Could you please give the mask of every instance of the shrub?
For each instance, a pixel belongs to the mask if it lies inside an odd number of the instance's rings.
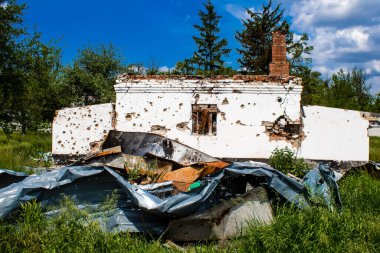
[[[296,158],[295,153],[291,150],[286,147],[281,149],[277,148],[272,152],[270,157],[269,160],[269,164],[276,169],[286,174],[290,173],[298,177],[302,178],[309,169],[310,171],[310,166],[307,164],[303,158]]]

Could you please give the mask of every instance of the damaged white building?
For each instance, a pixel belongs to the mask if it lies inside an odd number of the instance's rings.
[[[360,112],[319,106],[301,106],[302,79],[289,76],[289,67],[286,61],[286,47],[283,36],[276,34],[273,43],[273,62],[270,67],[271,73],[267,76],[251,76],[241,75],[230,77],[219,76],[214,78],[174,76],[137,76],[121,75],[115,84],[116,103],[74,108],[68,108],[58,111],[53,123],[53,154],[57,156],[80,156],[88,153],[102,141],[109,130],[156,133],[202,151],[214,157],[236,159],[267,159],[275,148],[288,147],[296,152],[298,157],[315,160],[367,161],[369,157],[368,121]]]

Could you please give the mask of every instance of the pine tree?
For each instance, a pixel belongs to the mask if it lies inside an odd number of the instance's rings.
[[[241,56],[238,60],[242,68],[249,72],[253,72],[255,74],[269,74],[269,65],[271,61],[272,45],[272,33],[275,31],[280,31],[288,34],[289,29],[289,25],[286,20],[283,20],[283,10],[280,9],[281,5],[277,5],[274,10],[271,10],[272,5],[272,1],[270,0],[267,5],[263,5],[263,9],[262,13],[255,13],[248,9],[246,10],[250,18],[242,21],[245,28],[241,32],[237,32],[235,36],[237,40],[241,43],[242,49],[236,49]]]
[[[193,37],[197,47],[197,50],[191,60],[194,65],[198,66],[198,68],[203,74],[210,75],[214,75],[218,70],[222,69],[224,65],[224,61],[222,59],[223,56],[227,56],[231,50],[227,48],[228,43],[226,39],[220,39],[217,34],[220,32],[220,28],[218,27],[221,16],[218,16],[215,10],[214,6],[210,0],[203,4],[206,9],[205,12],[200,9],[199,14],[201,21],[202,25],[193,25],[199,32],[199,37]]]

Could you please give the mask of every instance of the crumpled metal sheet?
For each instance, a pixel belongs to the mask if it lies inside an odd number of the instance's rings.
[[[339,179],[335,173],[325,164],[319,164],[318,168],[315,168],[308,173],[303,179],[304,184],[307,188],[309,194],[314,202],[318,202],[324,204],[330,208],[330,210],[334,210],[336,207],[340,211],[342,208],[341,197],[340,199],[339,188],[337,182]]]
[[[188,165],[200,162],[208,162],[221,161],[200,151],[165,137],[153,133],[133,132],[124,132],[112,130],[108,133],[106,140],[102,143],[102,149],[106,149],[121,145],[122,153],[132,155],[139,156],[152,155],[164,159],[170,160],[179,164]]]
[[[0,188],[3,188],[12,184],[15,183],[19,182],[23,180],[27,177],[28,177],[28,174],[21,172],[12,171],[10,170],[0,169]]]
[[[77,166],[67,167],[38,175],[32,175],[19,182],[0,189],[0,217],[3,218],[20,207],[21,203],[35,199],[39,201],[43,206],[48,206],[58,204],[64,193],[78,205],[97,206],[104,202],[109,195],[116,191],[119,197],[117,207],[113,212],[109,212],[105,215],[94,215],[94,219],[102,219],[100,223],[105,229],[115,231],[147,232],[157,234],[162,233],[170,220],[183,217],[209,209],[224,200],[233,198],[237,194],[236,187],[243,186],[245,191],[245,184],[251,180],[258,181],[281,195],[285,199],[303,209],[311,204],[305,186],[266,164],[253,162],[242,162],[232,164],[213,175],[204,177],[201,186],[191,191],[164,198],[157,197],[154,193],[131,184],[119,174],[110,168],[101,166]],[[243,184],[238,183],[232,184],[233,180],[239,180]]]

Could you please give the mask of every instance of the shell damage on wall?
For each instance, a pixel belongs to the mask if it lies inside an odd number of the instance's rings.
[[[265,127],[265,131],[269,136],[270,140],[280,140],[289,141],[292,145],[292,146],[296,148],[300,147],[301,143],[305,136],[301,122],[301,120],[296,120],[294,121],[285,115],[279,117],[273,122],[263,121],[261,125]]]
[[[105,138],[109,130],[113,129],[115,127],[116,119],[115,109],[113,104],[109,103],[110,104],[103,104],[81,107],[71,108],[67,108],[57,111],[53,123],[53,134],[52,138],[53,146],[53,153],[56,157],[60,155],[68,155],[77,156],[86,154],[99,148],[100,144]]]

